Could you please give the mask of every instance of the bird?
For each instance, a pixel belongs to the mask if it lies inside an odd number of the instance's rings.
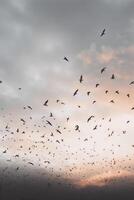
[[[73,96],[74,96],[78,93],[78,89],[74,92]]]
[[[112,73],[111,79],[115,79],[115,75],[113,74]]]
[[[47,124],[50,124],[48,125],[52,126],[52,123],[50,121],[46,120]]]
[[[105,92],[107,95],[108,91],[108,90],[106,90]]]
[[[105,67],[101,69],[101,75],[106,69],[106,67]]]
[[[101,84],[97,83],[96,86],[96,88]]]
[[[48,106],[48,101],[47,99],[43,105],[45,106]]]
[[[68,62],[69,62],[68,58],[66,57],[64,57],[64,60]]]
[[[81,74],[80,78],[79,82],[80,81],[81,84],[83,81],[83,76]]]
[[[67,123],[69,121],[69,117],[67,117],[66,121],[67,119]]]
[[[25,123],[25,120],[21,118],[20,121],[23,121],[21,122]]]
[[[89,90],[87,93],[88,97],[91,92]]]
[[[115,103],[114,100],[111,100],[110,103]]]
[[[51,111],[50,113],[50,117],[53,117],[53,115]]]
[[[105,33],[106,29],[103,29],[103,30],[100,35],[101,38]]]
[[[78,129],[79,131],[79,126],[77,124],[75,127],[76,132]]]
[[[31,106],[27,106],[28,108],[32,110],[32,107]]]
[[[16,131],[18,134],[19,130],[19,129],[17,129]]]
[[[61,134],[62,134],[60,130],[56,129],[57,132]]]
[[[97,103],[96,102],[95,99],[92,103],[93,104]]]
[[[28,164],[35,165],[31,162],[28,162]]]
[[[130,94],[127,94],[128,99],[130,96]]]
[[[0,85],[2,83],[1,79],[0,81]]]
[[[95,130],[97,129],[97,125],[92,129]]]
[[[93,115],[91,116],[87,119],[87,123],[88,122],[93,118],[95,117]]]
[[[116,94],[120,94],[119,93],[118,89],[117,91],[115,91]]]
[[[133,81],[128,84],[130,85],[134,84],[134,81]]]

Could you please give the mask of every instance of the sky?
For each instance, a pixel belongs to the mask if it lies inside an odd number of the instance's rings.
[[[19,168],[21,174],[30,168],[39,170],[41,174],[46,174],[51,177],[58,176],[69,181],[74,185],[78,187],[85,187],[89,185],[106,185],[105,178],[111,181],[117,177],[131,177],[134,173],[134,162],[133,158],[134,152],[133,120],[134,114],[133,108],[134,86],[129,84],[134,80],[133,60],[134,48],[134,0],[128,0],[31,0],[0,0],[0,81],[0,107],[1,111],[0,116],[0,149],[2,169]],[[95,117],[87,124],[87,119],[92,115]],[[106,29],[104,36],[99,37],[104,28]],[[78,90],[77,96],[72,96],[77,88]],[[79,125],[80,132],[75,130],[76,125]],[[83,83],[79,82],[81,74],[83,77]],[[101,74],[101,69],[106,66],[106,70]],[[48,106],[43,105],[46,100],[48,100]],[[115,79],[111,79],[112,74],[115,74]],[[51,122],[52,126],[47,123],[47,119]],[[69,62],[65,61],[64,57],[68,58]],[[19,119],[23,119],[27,122],[24,123]],[[28,165],[29,161],[35,165]],[[92,129],[97,125],[97,130]],[[53,117],[49,117],[52,111]],[[88,97],[87,91],[91,92]],[[108,94],[104,93],[108,89]],[[32,109],[26,107],[30,105]],[[61,135],[57,130],[61,130]],[[98,82],[99,86],[95,87]],[[119,91],[118,95],[115,91]],[[19,128],[19,132],[15,131]],[[130,94],[129,99],[127,94]],[[110,102],[113,99],[114,103]]]

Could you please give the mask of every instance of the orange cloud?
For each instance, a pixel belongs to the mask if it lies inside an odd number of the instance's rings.
[[[86,64],[90,65],[92,63],[92,59],[90,55],[88,53],[82,52],[84,53],[79,54],[79,56],[78,56],[80,60],[82,60],[83,63]]]
[[[95,175],[89,178],[85,179],[83,179],[79,181],[76,184],[75,182],[76,186],[77,186],[81,188],[84,187],[91,186],[95,185],[93,186],[104,186],[108,184],[110,184],[114,182],[116,181],[114,180],[121,180],[125,178],[125,180],[127,176],[128,179],[133,176],[132,175],[130,172],[124,170],[120,170],[118,171],[110,171],[106,173],[106,172],[102,174]]]
[[[100,63],[108,64],[109,63],[114,59],[116,58],[116,54],[113,50],[109,51],[105,50],[107,51],[104,51],[98,54],[97,59],[98,59]]]

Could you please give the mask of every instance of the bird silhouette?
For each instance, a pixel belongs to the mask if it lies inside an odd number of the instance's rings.
[[[81,74],[80,78],[79,82],[80,81],[81,84],[83,81],[83,76]]]
[[[69,62],[68,58],[66,57],[64,57],[64,60],[68,62]]]
[[[101,75],[106,69],[106,67],[105,67],[101,69]]]
[[[100,35],[101,38],[105,33],[106,31],[106,29],[103,29],[103,30]]]
[[[113,74],[112,73],[111,79],[115,79],[115,75]]]
[[[47,99],[43,105],[45,106],[48,106],[48,101]]]
[[[130,85],[134,84],[134,81],[133,81],[128,84]]]
[[[73,96],[74,96],[78,93],[78,89],[74,92]]]

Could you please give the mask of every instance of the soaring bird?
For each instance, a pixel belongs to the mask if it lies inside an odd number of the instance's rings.
[[[50,113],[50,117],[53,117],[53,115],[51,111]]]
[[[134,81],[130,82],[129,86],[130,85],[134,84]]]
[[[32,107],[31,106],[27,106],[28,108],[32,110]]]
[[[111,100],[110,103],[115,103],[114,100]]]
[[[28,164],[35,165],[31,162],[28,162]]]
[[[67,123],[69,121],[69,117],[67,117]]]
[[[21,122],[25,123],[25,120],[21,118],[20,121],[23,121]]]
[[[88,122],[93,118],[95,117],[93,115],[91,116],[87,119],[87,123]]]
[[[97,129],[97,125],[92,129],[95,130]]]
[[[81,84],[83,80],[83,76],[81,74],[80,78],[79,82],[80,81]]]
[[[105,33],[106,29],[103,29],[103,30],[100,35],[101,38]]]
[[[130,94],[127,94],[128,99],[130,96]]]
[[[57,132],[61,134],[62,134],[60,130],[56,129]]]
[[[108,90],[106,90],[105,92],[107,95],[108,91]]]
[[[120,94],[119,93],[118,89],[117,91],[115,91],[116,94]]]
[[[91,92],[89,90],[87,93],[88,97]]]
[[[78,129],[79,131],[79,126],[77,124],[75,127],[76,132]]]
[[[43,105],[45,106],[48,106],[48,101],[47,99]]]
[[[115,79],[115,75],[113,74],[112,73],[111,79]]]
[[[50,124],[48,125],[52,126],[52,123],[50,121],[46,120],[47,124]]]
[[[95,99],[92,103],[93,104],[97,103],[96,102]]]
[[[101,84],[99,84],[97,82],[96,87],[96,88]]]
[[[106,69],[106,67],[105,67],[101,69],[101,75]]]
[[[73,96],[75,96],[77,94],[78,90],[78,89],[74,92]]]
[[[68,58],[66,57],[64,57],[64,60],[68,62],[69,62]]]

